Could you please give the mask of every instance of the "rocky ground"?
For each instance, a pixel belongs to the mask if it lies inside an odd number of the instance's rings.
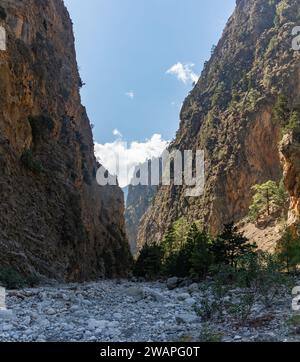
[[[156,282],[150,283],[141,283],[125,281],[100,281],[96,283],[64,285],[14,291],[9,291],[6,299],[8,311],[0,311],[0,341],[157,341],[207,341],[211,340],[234,341],[293,341],[300,340],[299,334],[299,327],[294,323],[295,316],[291,309],[292,299],[291,290],[283,291],[273,304],[272,308],[266,310],[261,304],[254,304],[252,314],[244,325],[235,322],[225,314],[219,321],[213,317],[209,320],[204,320],[197,311],[203,309],[210,289],[194,283],[188,286],[176,287],[176,280],[170,280],[168,284]],[[227,301],[237,299],[239,290],[231,290],[223,300]]]

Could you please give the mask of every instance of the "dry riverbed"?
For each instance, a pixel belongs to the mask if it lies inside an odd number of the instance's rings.
[[[210,289],[205,285],[195,283],[177,288],[169,284],[156,282],[150,283],[138,283],[125,281],[101,281],[93,283],[64,285],[44,287],[14,291],[8,291],[6,300],[8,311],[0,311],[0,341],[148,341],[246,341],[300,341],[300,318],[292,310],[292,294],[290,288],[284,288],[273,302],[271,308],[266,308],[258,302],[253,304],[251,311],[246,321],[236,321],[226,309],[219,318],[213,315],[209,318],[203,316],[203,312],[207,307],[207,301],[213,298],[210,294]],[[243,291],[236,289],[228,291],[221,303],[239,306],[240,295]]]

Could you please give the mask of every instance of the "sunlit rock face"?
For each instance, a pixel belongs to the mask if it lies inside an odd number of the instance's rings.
[[[206,178],[205,191],[202,197],[185,197],[185,188],[179,188],[172,185],[168,187],[160,187],[139,228],[138,247],[142,247],[146,240],[156,242],[162,239],[168,225],[182,217],[192,221],[199,220],[212,233],[218,232],[224,223],[241,220],[247,215],[252,196],[251,186],[271,180],[279,181],[283,174],[280,160],[279,145],[281,136],[279,128],[273,118],[273,108],[279,94],[287,95],[291,108],[300,103],[299,68],[300,53],[292,49],[293,40],[292,29],[299,24],[299,0],[274,1],[260,0],[239,0],[232,16],[227,24],[222,37],[215,49],[210,60],[206,63],[199,81],[184,102],[180,115],[181,123],[175,140],[170,149],[190,150],[204,149],[205,153],[205,168]],[[298,205],[292,191],[293,204]]]
[[[291,200],[288,221],[288,225],[292,226],[299,223],[300,209],[300,138],[294,134],[290,133],[284,137],[281,143],[282,164],[283,164],[284,175],[285,185],[291,196]]]
[[[85,109],[81,104],[79,89],[81,84],[76,61],[72,24],[62,0],[30,0],[24,1],[2,0],[0,5],[0,44],[5,40],[5,49],[0,50],[0,261],[0,267],[10,266],[27,275],[36,273],[47,277],[70,281],[126,274],[130,260],[128,244],[125,237],[123,195],[118,187],[99,187],[96,182],[97,165],[95,161],[91,128]]]

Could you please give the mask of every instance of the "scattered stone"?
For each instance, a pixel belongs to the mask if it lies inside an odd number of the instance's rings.
[[[91,319],[88,321],[88,329],[91,330],[98,329],[102,330],[103,329],[107,326],[109,322],[105,320],[101,320]]]
[[[49,308],[46,310],[46,314],[51,315],[55,315],[56,313],[56,312],[53,308]]]
[[[138,301],[144,299],[145,297],[145,295],[144,290],[138,287],[130,287],[126,289],[126,294],[131,297]]]
[[[14,318],[14,315],[12,310],[4,309],[0,309],[0,320],[10,320]]]
[[[191,306],[196,304],[197,303],[195,299],[193,298],[187,298],[185,301],[185,303]]]
[[[113,316],[114,319],[118,320],[122,319],[122,314],[120,313],[114,313]]]
[[[194,323],[199,322],[199,317],[194,314],[183,313],[181,314],[176,315],[176,320],[178,324],[190,323]]]
[[[194,283],[189,286],[188,287],[188,291],[192,293],[200,291],[199,290],[199,285],[196,283]]]
[[[182,293],[177,296],[178,300],[182,301],[186,301],[185,300],[190,298],[190,294],[186,293]]]
[[[8,311],[0,311],[0,341],[38,342],[73,342],[77,341],[104,342],[134,342],[138,341],[143,342],[155,341],[160,342],[172,342],[181,340],[182,336],[190,336],[191,340],[197,341],[204,325],[202,319],[194,309],[195,305],[200,312],[204,305],[204,300],[214,301],[211,286],[206,283],[206,288],[201,288],[201,284],[195,283],[181,289],[171,289],[167,290],[165,282],[151,282],[135,283],[123,280],[119,282],[102,280],[96,283],[91,283],[42,287],[30,290],[23,290],[7,294]],[[286,298],[275,299],[270,309],[263,314],[261,303],[256,303],[252,311],[251,316],[245,325],[239,326],[229,313],[224,313],[222,321],[214,316],[210,319],[206,338],[214,340],[220,334],[223,341],[247,341],[251,342],[262,341],[300,341],[298,324],[292,326],[287,323],[290,317],[290,294],[286,293]],[[241,288],[228,291],[223,300],[234,304],[239,303],[241,294],[245,291]],[[172,286],[177,285],[178,277],[172,280]],[[139,302],[133,304],[132,300]]]
[[[167,287],[169,290],[173,290],[177,288],[179,284],[179,279],[176,277],[171,277],[173,278],[169,278],[167,281]]]

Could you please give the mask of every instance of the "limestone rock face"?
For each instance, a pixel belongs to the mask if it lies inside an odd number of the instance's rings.
[[[157,189],[157,186],[146,186],[140,185],[134,186],[130,185],[128,188],[128,195],[126,204],[125,215],[125,219],[126,231],[130,246],[132,254],[135,255],[137,250],[137,240],[139,224],[142,218],[149,207],[150,206]]]
[[[69,281],[125,274],[130,260],[129,251],[124,229],[124,208],[122,191],[117,187],[99,187],[96,182],[97,164],[94,155],[92,132],[85,109],[81,104],[79,89],[81,84],[76,61],[72,24],[62,0],[0,0],[0,24],[6,31],[6,51],[0,51],[0,263],[0,267],[11,266],[25,274],[38,273],[45,276]]]
[[[292,29],[299,24],[299,0],[238,0],[234,13],[227,24],[222,37],[214,50],[211,58],[207,63],[198,82],[184,102],[180,115],[181,123],[175,140],[169,149],[189,150],[203,149],[205,153],[205,164],[206,182],[203,196],[186,198],[184,194],[185,188],[171,186],[159,188],[152,204],[143,218],[139,230],[138,245],[139,249],[147,240],[157,241],[161,239],[169,224],[182,217],[192,221],[199,220],[213,233],[217,232],[224,223],[240,220],[247,215],[252,196],[251,186],[270,180],[278,181],[283,177],[279,154],[280,129],[272,117],[274,105],[279,94],[288,95],[291,108],[300,103],[299,63],[300,57],[299,52],[292,50]]]
[[[288,225],[292,226],[298,222],[299,222],[300,210],[300,137],[291,132],[292,133],[285,135],[281,143],[280,148],[282,158],[282,162],[284,175],[285,185],[291,196],[290,211],[289,210]]]

